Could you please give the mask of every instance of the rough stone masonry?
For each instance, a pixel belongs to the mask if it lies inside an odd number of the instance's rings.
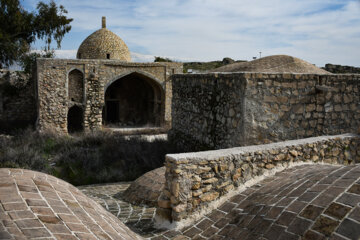
[[[171,124],[171,99],[172,97],[170,76],[174,73],[180,73],[182,70],[182,64],[176,63],[139,63],[123,62],[116,60],[111,60],[79,59],[75,60],[61,59],[37,59],[37,66],[38,123],[39,130],[54,130],[60,133],[67,133],[68,118],[68,112],[71,107],[76,105],[82,108],[84,118],[83,125],[85,130],[99,129],[103,124],[103,108],[105,105],[105,96],[106,88],[112,83],[130,74],[135,73],[140,74],[144,78],[156,82],[160,87],[163,94],[162,105],[162,110],[160,116],[160,127],[170,128]],[[82,77],[81,81],[84,87],[82,101],[78,102],[69,99],[68,76],[72,70],[77,70],[82,73]]]
[[[164,191],[159,200],[158,216],[174,222],[179,222],[188,219],[194,221],[198,217],[211,210],[211,204],[222,198],[226,199],[228,193],[252,179],[258,176],[262,176],[268,171],[278,167],[286,167],[293,163],[306,162],[332,164],[340,164],[347,165],[360,163],[360,139],[358,135],[348,134],[343,135],[318,137],[260,145],[217,150],[192,153],[172,154],[167,155],[165,164],[166,168],[166,179]]]
[[[277,74],[257,73],[213,73],[209,74],[175,75],[172,78],[173,86],[173,101],[172,108],[173,120],[172,129],[169,134],[170,138],[185,149],[193,151],[215,149],[266,143],[324,135],[332,135],[346,133],[358,133],[360,125],[360,75],[356,74],[331,75],[299,74],[281,73]]]

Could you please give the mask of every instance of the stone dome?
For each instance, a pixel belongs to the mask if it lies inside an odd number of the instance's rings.
[[[331,74],[331,73],[317,67],[310,63],[298,58],[292,56],[284,55],[273,55],[247,62],[239,62],[227,65],[211,70],[211,72],[256,72],[279,73],[285,73],[283,72],[292,73],[317,74]]]
[[[122,198],[126,201],[134,205],[143,205],[143,204],[154,207],[157,207],[158,203],[158,199],[160,195],[163,191],[165,184],[165,171],[166,171],[165,167],[162,167],[148,172],[136,179],[122,195]]]
[[[121,38],[114,33],[107,29],[106,26],[105,17],[103,17],[102,22],[102,28],[96,31],[89,36],[83,41],[78,50],[77,55],[77,59],[114,59],[124,61],[131,61],[131,58],[129,50],[127,46]]]

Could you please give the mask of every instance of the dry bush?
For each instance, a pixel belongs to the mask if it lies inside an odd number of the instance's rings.
[[[30,169],[44,172],[52,174],[76,185],[133,180],[148,171],[162,166],[167,153],[173,153],[178,152],[172,144],[166,140],[157,140],[150,142],[139,137],[132,137],[129,139],[107,132],[101,131],[75,135],[76,136],[60,136],[50,132],[42,133],[26,130],[22,134],[18,134],[11,137],[0,137],[0,167],[13,167]]]

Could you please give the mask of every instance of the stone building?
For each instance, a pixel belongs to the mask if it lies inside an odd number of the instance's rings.
[[[172,107],[172,128],[169,134],[169,138],[174,140],[184,149],[191,151],[226,148],[249,145],[253,145],[327,135],[334,135],[346,133],[360,133],[360,74],[319,74],[297,73],[236,72],[232,73],[219,72],[204,74],[188,74],[176,75],[172,77],[173,102]]]
[[[117,128],[137,128],[136,134],[142,131],[149,132],[149,129],[157,132],[168,130],[171,126],[171,102],[172,96],[170,76],[177,73],[182,73],[182,63],[137,63],[131,62],[131,57],[128,48],[122,39],[106,28],[105,16],[103,17],[101,29],[94,32],[82,42],[77,53],[77,59],[37,59],[37,82],[36,82],[38,110],[37,126],[40,131],[49,130],[65,133],[81,130],[90,130],[99,128],[103,126]]]

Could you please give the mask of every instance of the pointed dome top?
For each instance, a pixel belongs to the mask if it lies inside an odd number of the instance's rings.
[[[89,36],[83,41],[78,50],[77,55],[77,59],[113,59],[125,61],[131,61],[131,58],[129,50],[127,46],[121,38],[106,28],[106,18],[102,16],[102,28],[96,31]]]

